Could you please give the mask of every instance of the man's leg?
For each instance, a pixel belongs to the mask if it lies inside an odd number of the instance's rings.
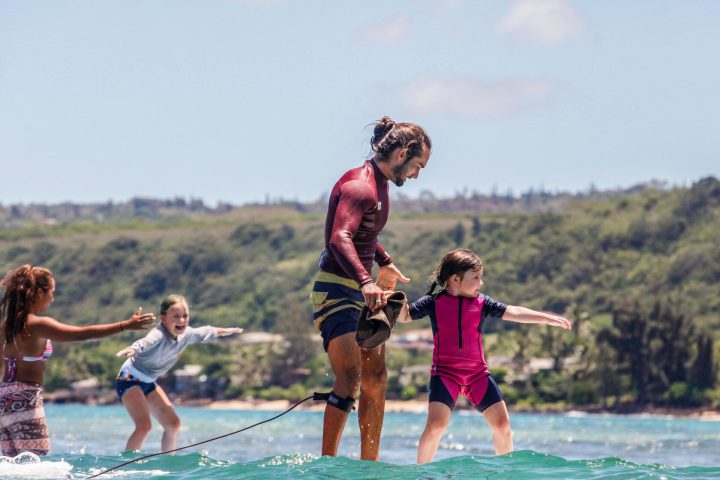
[[[327,353],[335,376],[335,382],[333,388],[334,393],[340,398],[354,397],[358,389],[360,378],[360,350],[355,341],[353,332],[332,339],[329,344]],[[337,451],[344,427],[349,413],[332,405],[328,404],[325,409],[323,432],[322,455],[336,456]]]
[[[387,376],[385,361],[385,347],[383,345],[373,349],[359,349],[361,366],[360,373],[361,389],[358,413],[361,436],[361,459],[378,461],[379,457],[380,445],[380,438],[384,416]]]

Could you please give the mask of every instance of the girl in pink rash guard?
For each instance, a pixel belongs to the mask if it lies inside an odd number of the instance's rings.
[[[477,410],[481,412],[493,432],[493,443],[497,455],[513,451],[512,436],[507,409],[497,385],[490,374],[484,356],[482,341],[482,324],[488,317],[521,323],[537,323],[571,329],[570,322],[565,318],[499,302],[479,292],[483,282],[483,266],[481,261],[472,251],[465,249],[456,249],[444,256],[434,274],[435,280],[428,294],[403,309],[397,321],[404,323],[427,316],[431,319],[434,341],[433,363],[431,369],[430,391],[427,424],[419,442],[417,459],[418,463],[426,463],[432,460],[436,452],[441,438],[449,423],[451,412],[459,394],[466,396]],[[432,293],[438,285],[443,289],[437,294]]]

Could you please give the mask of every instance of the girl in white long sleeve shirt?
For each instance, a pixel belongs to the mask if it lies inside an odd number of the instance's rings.
[[[195,328],[189,327],[189,309],[185,298],[179,295],[171,295],[162,300],[160,311],[161,323],[146,336],[120,351],[117,355],[128,357],[119,372],[116,381],[116,389],[118,396],[128,411],[135,424],[135,429],[128,440],[125,450],[139,450],[151,429],[150,415],[154,416],[164,428],[161,445],[162,451],[172,450],[176,448],[180,425],[180,421],[166,393],[156,382],[158,377],[168,372],[175,365],[186,346],[197,343],[210,343],[219,337],[241,333],[243,329],[206,326]]]

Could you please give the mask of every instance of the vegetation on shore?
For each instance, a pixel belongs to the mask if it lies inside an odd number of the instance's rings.
[[[522,209],[522,199],[506,199],[506,208],[479,209],[468,197],[432,210],[427,203],[438,199],[402,200],[404,208],[395,209],[381,240],[400,268],[413,282],[403,288],[413,300],[427,289],[427,278],[444,252],[459,246],[475,250],[485,263],[485,292],[501,301],[564,314],[575,323],[570,333],[542,327],[489,322],[485,327],[486,352],[507,401],[520,407],[601,405],[613,409],[623,405],[720,406],[717,363],[720,327],[720,181],[706,177],[688,188],[647,188],[621,193],[580,197],[542,195]],[[133,210],[106,208],[102,216],[84,206],[65,207],[66,216],[49,216],[52,206],[43,211],[0,206],[0,268],[6,271],[26,262],[51,268],[57,279],[56,299],[49,314],[65,322],[84,324],[126,319],[139,304],[147,311],[157,310],[162,295],[179,292],[189,298],[194,325],[243,326],[246,330],[282,333],[283,343],[246,344],[236,339],[188,349],[178,364],[203,364],[210,394],[216,397],[302,398],[311,389],[330,387],[333,378],[312,324],[308,296],[323,246],[323,214],[317,205],[286,204],[208,209],[193,203],[157,202]],[[48,365],[46,389],[52,391],[93,375],[109,388],[122,361],[113,354],[139,336],[134,332],[92,343],[56,345],[57,355]],[[411,347],[388,349],[389,398],[413,398],[427,390],[427,369],[432,352]],[[398,328],[397,336],[412,328],[427,328],[427,320]],[[540,357],[549,361],[540,369],[532,361]]]

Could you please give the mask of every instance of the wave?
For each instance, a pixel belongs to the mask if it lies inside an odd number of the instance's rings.
[[[63,460],[57,461],[53,461],[43,460],[35,454],[28,452],[23,452],[14,457],[0,456],[0,479],[22,479],[26,478],[30,479],[49,478],[72,478],[70,472],[73,466]]]
[[[490,478],[494,480],[515,479],[596,479],[601,478],[624,479],[685,479],[720,478],[720,467],[676,467],[660,464],[638,464],[615,457],[584,460],[568,460],[557,456],[526,450],[500,456],[459,456],[423,465],[397,465],[380,462],[369,462],[340,457],[317,457],[313,455],[296,453],[269,457],[247,462],[238,462],[214,459],[200,453],[156,457],[132,464],[104,475],[99,478],[136,480],[157,477],[180,480],[211,479],[266,479],[270,478],[315,479],[341,478],[347,480],[378,478],[398,480],[433,479],[467,479]],[[0,479],[72,478],[79,479],[96,474],[132,458],[138,454],[127,453],[117,456],[72,455],[67,459],[57,459],[53,456],[48,460],[20,463],[0,462]]]

